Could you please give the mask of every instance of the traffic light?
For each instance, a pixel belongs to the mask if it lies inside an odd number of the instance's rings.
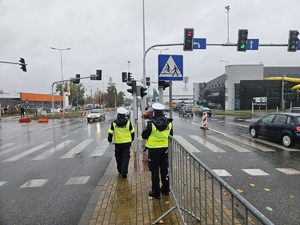
[[[141,87],[140,90],[140,94],[141,98],[142,98],[147,95],[147,88]]]
[[[80,82],[80,74],[76,74],[75,79],[73,81],[74,84],[79,84]]]
[[[122,82],[127,82],[127,72],[122,72]]]
[[[102,80],[102,70],[96,70],[96,80]]]
[[[26,65],[24,58],[20,58],[19,62],[21,63],[18,65],[21,65],[20,69],[21,69],[25,72],[27,72]]]
[[[243,51],[245,52],[247,48],[247,44],[248,30],[246,29],[240,29],[238,32],[238,38],[237,47],[237,51]]]
[[[298,37],[299,33],[298,30],[290,30],[289,33],[288,47],[288,51],[291,52],[295,52],[297,51],[298,41]]]
[[[168,86],[169,88],[169,82],[163,81],[159,81],[158,83],[158,87],[161,88],[163,88],[164,91]]]
[[[128,72],[128,76],[127,81],[131,81],[132,77],[131,74],[133,73]]]
[[[146,77],[146,86],[148,86],[149,88],[150,84],[150,77]]]
[[[184,41],[183,50],[186,51],[193,51],[193,45],[194,33],[194,29],[192,28],[185,28],[184,31]]]
[[[131,89],[127,89],[128,92],[134,94],[132,93],[136,93],[137,92],[136,81],[134,80],[129,80],[131,81],[127,81],[127,85],[133,87]]]

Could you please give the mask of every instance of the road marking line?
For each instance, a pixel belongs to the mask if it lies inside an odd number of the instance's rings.
[[[26,151],[20,153],[16,155],[2,161],[2,162],[15,161],[16,161],[26,156],[43,148],[47,146],[48,145],[53,143],[53,141],[48,141],[44,143],[34,147],[33,148]]]
[[[204,139],[199,136],[195,135],[190,135],[191,139],[192,138],[198,142],[203,145],[210,150],[214,152],[218,152],[220,153],[227,152],[225,151],[219,147],[211,143]]]
[[[264,176],[269,175],[269,174],[260,169],[242,169],[242,170],[252,176]]]
[[[257,149],[264,152],[276,152],[276,150],[273,150],[269,148],[267,148],[254,141],[253,141],[250,139],[244,138],[240,136],[239,136],[238,140],[236,136],[227,135],[226,137],[230,138],[231,139],[244,144]],[[268,143],[267,143],[265,144],[270,144]]]
[[[3,145],[0,147],[0,149],[13,145],[15,143],[8,143]]]
[[[43,186],[49,179],[34,179],[30,180],[25,183],[21,186],[19,187],[22,188],[26,188],[39,187]]]
[[[89,180],[90,176],[81,176],[79,177],[70,177],[69,180],[64,184],[67,185],[82,184],[88,183],[86,182]]]
[[[181,136],[179,135],[174,135],[174,138],[183,146],[190,152],[202,152],[194,146],[189,142]]]
[[[224,176],[232,176],[230,173],[225,170],[221,169],[214,169],[211,171],[214,171],[217,175],[221,177]]]
[[[96,147],[93,151],[89,156],[89,157],[93,157],[102,156],[106,150],[109,145],[109,144],[106,139],[102,139],[104,140],[98,145]]]
[[[214,137],[211,137],[215,140],[231,148],[236,151],[241,152],[251,152],[251,151],[235,144],[224,139],[216,136],[215,134]]]
[[[299,175],[300,173],[300,171],[296,170],[292,168],[274,168],[277,170],[287,175]]]
[[[43,160],[52,155],[56,152],[57,152],[62,149],[66,147],[66,146],[72,142],[74,141],[72,140],[66,140],[52,148],[33,158],[30,160]]]
[[[93,139],[87,139],[83,141],[72,149],[62,156],[61,158],[73,158],[77,156],[77,155],[81,153],[80,152],[92,142],[95,140]]]
[[[64,135],[66,136],[62,136],[61,139],[68,137],[70,135]]]
[[[0,181],[0,187],[6,183],[8,182],[6,181]]]

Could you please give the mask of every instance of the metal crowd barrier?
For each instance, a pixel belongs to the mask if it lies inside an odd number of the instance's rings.
[[[182,146],[171,136],[169,139],[170,189],[175,201],[174,207],[170,209],[155,221],[153,224],[157,224],[164,217],[169,214],[172,210],[177,209],[184,224],[223,225],[251,225],[255,224],[272,225],[274,224],[223,180],[200,160]]]

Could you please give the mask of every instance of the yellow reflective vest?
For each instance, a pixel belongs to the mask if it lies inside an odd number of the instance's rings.
[[[125,127],[118,127],[116,123],[114,121],[112,124],[114,129],[112,131],[111,126],[110,126],[108,130],[108,133],[113,134],[114,138],[114,144],[119,144],[132,142],[132,139],[131,134],[135,132],[133,125],[131,130],[129,130],[130,125],[130,121],[127,121],[127,123]]]
[[[151,133],[146,142],[145,146],[148,148],[167,148],[168,146],[168,139],[170,132],[172,128],[172,123],[169,123],[166,129],[162,131],[160,131],[156,128],[154,124],[152,122],[152,129]]]

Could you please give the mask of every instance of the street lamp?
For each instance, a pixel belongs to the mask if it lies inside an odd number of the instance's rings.
[[[63,75],[63,62],[62,55],[62,51],[69,50],[71,50],[71,48],[65,48],[63,49],[52,47],[49,48],[51,49],[60,51],[61,67],[61,71],[62,81],[64,80]],[[63,81],[62,88],[63,103],[63,107],[65,107],[64,92],[64,83]]]
[[[154,48],[151,49],[154,50],[160,51],[160,55],[162,51],[169,50],[169,48],[160,49]]]

